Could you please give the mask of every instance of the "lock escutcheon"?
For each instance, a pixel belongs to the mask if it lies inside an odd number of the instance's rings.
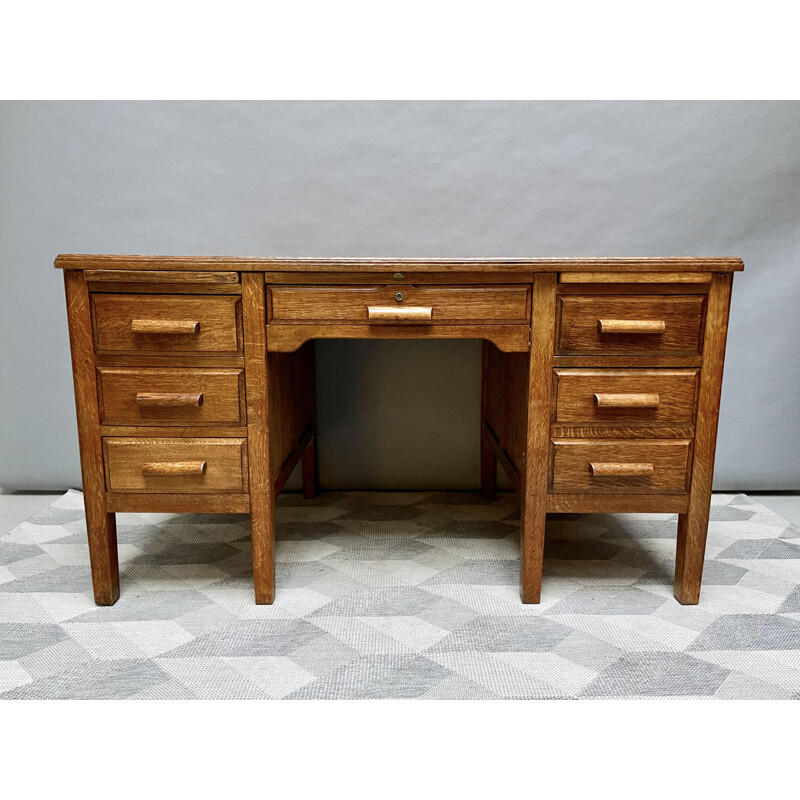
[[[398,292],[395,294],[395,298],[397,302],[402,302],[404,298],[404,294],[402,292]]]

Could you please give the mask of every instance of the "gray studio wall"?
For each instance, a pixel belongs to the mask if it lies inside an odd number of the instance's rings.
[[[51,261],[58,252],[338,256],[570,256],[733,255],[744,257],[748,270],[736,277],[717,458],[717,488],[800,489],[800,274],[800,103],[535,102],[423,103],[69,103],[0,103],[0,248],[2,284],[0,327],[0,486],[9,489],[78,486],[80,481],[62,282]],[[478,479],[479,342],[318,342],[318,378],[321,478],[324,486],[369,488],[476,487]]]

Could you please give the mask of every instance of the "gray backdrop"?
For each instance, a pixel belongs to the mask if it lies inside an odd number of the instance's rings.
[[[0,103],[0,253],[2,260],[0,432],[0,483],[5,489],[78,487],[80,480],[62,280],[51,263],[57,252],[289,256],[742,256],[747,271],[736,276],[717,457],[716,488],[800,489],[800,276],[800,102],[304,102],[292,103],[172,102]],[[321,481],[327,488],[464,488],[478,485],[479,342],[321,342],[317,343]]]

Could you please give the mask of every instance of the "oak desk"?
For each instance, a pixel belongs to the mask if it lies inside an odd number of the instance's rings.
[[[115,603],[120,591],[114,512],[234,512],[251,514],[255,603],[274,601],[274,499],[300,460],[305,498],[315,496],[314,338],[476,338],[484,340],[480,435],[482,492],[494,494],[497,462],[504,468],[521,499],[521,595],[524,603],[539,602],[547,512],[678,512],[675,596],[682,603],[698,603],[706,540],[732,273],[744,267],[737,258],[553,259],[312,259],[58,255],[55,266],[64,269],[87,525],[95,599],[101,606]]]

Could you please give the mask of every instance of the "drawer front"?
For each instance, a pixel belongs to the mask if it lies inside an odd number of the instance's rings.
[[[190,439],[154,438],[150,439],[106,437],[103,440],[107,487],[109,491],[144,493],[242,493],[247,491],[246,440],[237,438]]]
[[[600,296],[564,295],[559,298],[559,325],[556,352],[560,354],[654,354],[661,353],[695,355],[700,353],[705,297],[696,295],[622,296]]]
[[[413,324],[463,322],[528,323],[530,318],[530,290],[528,286],[456,287],[394,285],[377,287],[347,287],[275,286],[269,287],[269,321],[273,323],[297,323],[310,321],[396,323]]]
[[[240,352],[240,298],[232,296],[202,297],[171,295],[148,296],[98,293],[92,295],[96,347],[98,352],[212,354],[233,354]]]
[[[555,423],[638,424],[681,424],[694,422],[698,370],[660,370],[556,369],[555,374],[556,386]]]
[[[555,492],[654,494],[686,492],[691,440],[650,440],[630,441],[608,440],[553,440],[552,448],[551,489]]]
[[[98,371],[101,423],[115,425],[245,425],[243,369],[161,369],[100,367]]]

